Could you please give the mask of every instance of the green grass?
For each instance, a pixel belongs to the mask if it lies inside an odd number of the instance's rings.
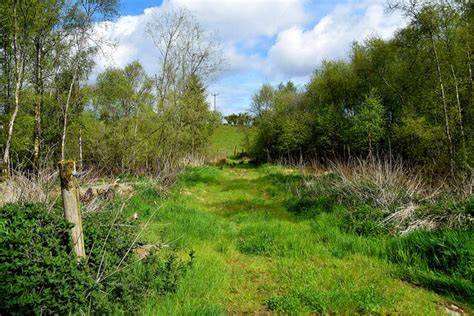
[[[404,259],[420,249],[408,247],[410,243],[382,236],[359,236],[345,229],[336,207],[327,201],[322,201],[311,216],[294,213],[295,197],[287,187],[302,180],[302,175],[297,172],[267,165],[256,168],[240,165],[231,168],[201,167],[186,169],[165,200],[153,190],[148,189],[134,197],[127,208],[127,212],[138,211],[145,218],[156,205],[161,205],[145,236],[151,242],[166,239],[172,248],[180,249],[184,256],[193,251],[194,264],[181,281],[176,292],[162,297],[151,294],[143,299],[141,312],[145,315],[218,315],[252,313],[300,314],[323,313],[352,314],[362,313],[435,315],[440,313],[439,304],[452,302],[469,310],[469,298],[427,286],[435,279],[428,268],[430,263],[411,264]],[[437,287],[444,285],[469,291],[469,283],[463,289],[456,280],[446,275],[437,273]],[[450,235],[445,237],[445,245],[463,238]],[[463,267],[471,267],[467,252],[461,259]],[[387,258],[387,249],[391,249],[396,256]],[[460,259],[454,256],[450,260]]]
[[[250,144],[254,136],[255,132],[251,127],[239,126],[219,125],[215,130],[211,137],[207,150],[207,154],[209,157],[222,158],[230,157],[234,155],[234,153],[239,153],[243,151],[247,151],[246,144],[246,133],[248,133],[250,142]]]

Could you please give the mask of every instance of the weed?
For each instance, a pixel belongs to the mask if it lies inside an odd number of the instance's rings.
[[[5,314],[16,313],[42,313],[53,314],[88,313],[111,314],[136,312],[140,306],[135,303],[147,294],[162,295],[176,291],[179,280],[189,268],[192,261],[192,256],[185,260],[178,257],[172,250],[149,253],[144,259],[140,260],[129,254],[139,230],[139,225],[123,214],[117,212],[117,207],[112,204],[109,208],[96,213],[90,213],[84,217],[84,237],[87,258],[79,263],[73,253],[69,236],[70,225],[65,222],[58,206],[49,211],[44,204],[34,205],[10,205],[0,208],[0,217],[5,225],[6,234],[2,234],[2,243],[8,246],[0,248],[0,296],[3,302],[0,311]]]

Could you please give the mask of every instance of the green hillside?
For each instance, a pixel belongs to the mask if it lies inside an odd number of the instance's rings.
[[[211,138],[208,146],[207,151],[208,156],[213,158],[222,157],[228,157],[233,156],[235,152],[239,153],[243,151],[248,151],[247,143],[251,143],[255,133],[254,129],[252,127],[238,126],[221,125],[216,128]]]

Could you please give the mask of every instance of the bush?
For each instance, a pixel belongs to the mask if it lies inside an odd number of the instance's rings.
[[[115,207],[89,215],[83,219],[87,259],[79,262],[72,249],[69,234],[70,225],[65,222],[59,208],[47,209],[42,203],[30,205],[8,205],[0,209],[0,222],[3,228],[0,235],[2,246],[0,250],[0,314],[23,313],[54,314],[87,313],[110,314],[136,312],[140,306],[137,302],[147,295],[160,295],[175,291],[180,278],[193,260],[184,261],[178,258],[173,250],[163,251],[153,251],[140,263],[129,249],[140,227],[135,223],[118,214]]]
[[[72,311],[77,311],[77,306],[85,306],[87,299],[87,291],[95,286],[93,280],[90,276],[86,265],[77,263],[76,258],[71,254],[72,250],[68,232],[70,227],[57,212],[49,212],[42,204],[24,206],[8,205],[0,209],[0,217],[5,223],[5,232],[2,236],[0,252],[0,301],[0,314],[8,314],[12,312],[20,314],[27,314],[33,311],[49,314],[66,314]]]

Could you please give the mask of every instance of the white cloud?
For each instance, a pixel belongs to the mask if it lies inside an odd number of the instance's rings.
[[[333,12],[324,17],[310,30],[306,30],[299,26],[294,26],[279,33],[275,44],[269,51],[268,55],[270,63],[281,72],[293,75],[307,75],[317,67],[325,59],[343,58],[347,56],[350,45],[353,41],[361,41],[369,36],[376,35],[387,38],[393,35],[394,31],[405,24],[400,15],[385,13],[383,5],[378,2],[365,1],[357,3],[350,2],[336,7]]]
[[[260,87],[262,82],[276,83],[290,79],[300,83],[307,79],[309,74],[325,59],[343,58],[347,56],[350,45],[354,40],[360,41],[368,36],[377,34],[385,38],[390,37],[394,31],[405,23],[400,15],[384,13],[382,0],[348,0],[346,4],[335,5],[333,10],[318,21],[311,21],[311,17],[316,15],[319,4],[305,0],[165,0],[161,7],[146,8],[143,14],[134,16],[121,16],[114,22],[103,23],[96,26],[97,34],[116,42],[116,47],[106,46],[96,59],[97,63],[92,80],[107,66],[123,67],[134,60],[139,60],[149,75],[154,75],[158,70],[158,53],[151,39],[145,32],[145,26],[154,13],[184,7],[191,11],[206,30],[215,33],[221,42],[226,63],[220,77],[210,87],[209,92],[220,94],[217,100],[219,109],[226,113],[242,111],[248,107],[251,95]]]
[[[102,46],[100,53],[96,57],[96,66],[93,77],[103,70],[107,67],[122,67],[135,60],[139,60],[149,74],[153,74],[157,72],[157,52],[151,40],[145,32],[145,27],[149,17],[145,15],[139,15],[137,16],[121,16],[116,22],[106,22],[98,24],[95,31],[98,37],[109,43]]]
[[[309,20],[309,16],[305,11],[304,4],[304,0],[269,1],[255,0],[170,0],[165,2],[164,7],[181,8],[186,8],[194,13],[199,22],[209,29],[214,31],[224,40],[250,40],[260,36],[265,36],[270,37],[282,30],[296,24],[305,23]]]
[[[265,1],[207,0],[167,0],[159,7],[146,8],[143,14],[135,16],[121,16],[114,22],[100,23],[96,28],[96,33],[117,44],[113,46],[104,46],[101,53],[96,58],[97,67],[94,71],[94,77],[107,66],[122,67],[136,59],[140,60],[148,72],[152,74],[157,72],[157,51],[149,37],[145,32],[145,27],[147,23],[155,13],[180,8],[185,8],[191,11],[206,30],[213,32],[222,43],[224,56],[227,62],[224,68],[224,73],[233,73],[250,69],[259,69],[264,63],[259,56],[240,52],[236,49],[237,44],[247,48],[255,46],[264,38],[269,38],[288,27],[297,23],[304,23],[308,21],[308,16],[304,13],[304,0],[293,0],[269,2]]]

